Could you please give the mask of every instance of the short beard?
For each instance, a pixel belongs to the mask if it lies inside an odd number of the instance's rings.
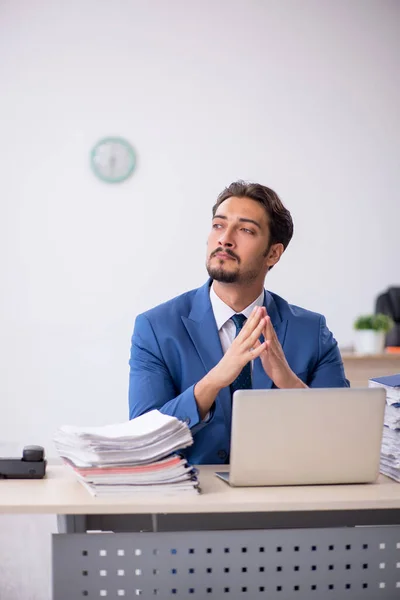
[[[216,281],[229,284],[236,283],[240,281],[240,273],[236,272],[228,272],[221,268],[215,268],[211,267],[207,264],[206,268],[210,278]]]
[[[223,268],[210,267],[208,263],[206,266],[209,277],[214,280],[221,283],[232,284],[237,283],[244,284],[248,284],[253,282],[259,276],[259,272],[255,271],[250,271],[246,273],[234,272],[225,271]]]
[[[234,272],[226,271],[221,267],[211,267],[211,258],[221,249],[217,249],[210,255],[210,259],[207,261],[206,266],[207,271],[210,278],[218,282],[229,284],[233,284],[237,283],[246,285],[251,283],[258,278],[260,272],[255,270],[242,273],[236,271]],[[223,250],[238,261],[240,265],[240,259],[229,249]],[[263,253],[263,257],[267,256],[270,250],[271,244],[268,244],[267,250]]]

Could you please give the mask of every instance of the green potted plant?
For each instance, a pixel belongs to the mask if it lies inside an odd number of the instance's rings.
[[[355,352],[362,354],[377,354],[382,353],[384,349],[385,337],[386,333],[393,327],[393,322],[390,317],[381,313],[376,314],[361,315],[354,321],[354,328],[356,332],[355,341]]]

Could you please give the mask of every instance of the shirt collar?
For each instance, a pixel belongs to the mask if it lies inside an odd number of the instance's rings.
[[[213,285],[211,285],[210,292],[210,300],[214,315],[218,330],[220,330],[231,317],[236,314],[234,310],[222,301],[216,294],[213,288]],[[264,289],[256,300],[243,310],[240,312],[247,318],[248,318],[255,306],[262,306],[264,301]]]

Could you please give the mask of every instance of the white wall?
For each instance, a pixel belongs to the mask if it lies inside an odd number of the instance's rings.
[[[127,418],[128,357],[135,314],[205,281],[205,242],[213,203],[222,188],[236,178],[256,180],[275,188],[294,215],[296,234],[280,265],[268,276],[267,286],[290,301],[324,313],[341,346],[352,342],[352,320],[359,312],[372,310],[376,293],[399,280],[399,105],[400,3],[388,0],[319,1],[203,0],[35,1],[1,0],[0,5],[0,275],[2,287],[0,298],[0,436],[3,442],[42,443],[50,450],[53,431],[60,423],[99,424]],[[101,183],[90,173],[88,154],[96,140],[111,133],[128,137],[138,150],[138,168],[132,179],[118,187]]]

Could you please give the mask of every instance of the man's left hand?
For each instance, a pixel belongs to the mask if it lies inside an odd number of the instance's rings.
[[[308,386],[301,381],[291,369],[288,363],[269,316],[267,315],[265,307],[263,307],[266,317],[266,325],[263,333],[266,343],[266,349],[261,353],[260,358],[265,371],[277,388],[307,388]]]

